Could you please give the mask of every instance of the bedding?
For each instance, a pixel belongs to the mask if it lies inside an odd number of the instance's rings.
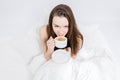
[[[79,28],[84,37],[84,43],[82,48],[79,52],[77,59],[73,60],[73,59],[70,60],[66,63],[61,64],[55,63],[56,62],[52,59],[48,61],[45,60],[43,54],[41,54],[40,53],[39,58],[37,56],[35,61],[34,58],[29,67],[34,75],[34,80],[114,80],[116,77],[116,71],[113,56],[112,58],[112,54],[108,46],[107,47],[107,42],[106,42],[104,37],[100,31],[99,29],[99,25],[98,24],[86,25],[81,25],[80,23],[79,27],[80,26]],[[37,64],[33,66],[32,64],[36,64],[35,63]],[[58,58],[61,60],[63,59]],[[36,63],[37,62],[39,63]]]
[[[1,70],[0,75],[4,75],[0,77],[1,80],[9,80],[7,79],[16,80],[32,80],[30,79],[34,78],[34,80],[47,80],[48,78],[51,80],[66,80],[64,79],[71,80],[69,79],[78,80],[116,80],[118,79],[119,80],[118,76],[118,69],[114,63],[113,52],[112,54],[103,35],[100,31],[99,27],[100,26],[96,24],[88,25],[84,25],[80,24],[77,26],[81,26],[79,28],[84,37],[84,44],[82,48],[79,52],[77,59],[73,60],[74,59],[71,59],[66,63],[59,64],[54,61],[50,60],[51,61],[46,61],[39,45],[38,32],[38,28],[36,29],[31,29],[27,31],[26,30],[26,34],[17,36],[12,38],[7,37],[3,38],[0,39],[0,66],[1,64],[0,68]],[[51,73],[47,71],[49,71],[50,69]],[[16,77],[14,76],[15,74],[16,76]],[[72,79],[71,77],[72,74]]]
[[[36,70],[34,70],[33,75],[34,73],[34,79],[32,80],[114,80],[115,78],[115,71],[114,67],[115,67],[113,63],[110,58],[106,53],[109,53],[109,51],[104,51],[104,49],[101,53],[101,51],[97,51],[97,53],[99,53],[100,54],[96,54],[96,51],[93,48],[91,56],[89,55],[88,54],[89,51],[91,51],[91,49],[88,51],[84,49],[82,49],[79,53],[79,57],[78,55],[77,59],[72,59],[72,57],[69,61],[62,63],[57,62],[59,63],[56,62],[58,61],[53,61],[52,59],[48,61],[45,60],[43,54],[39,55],[40,57],[33,62],[32,63],[36,63],[36,61],[40,63],[37,63],[36,68]],[[59,60],[62,60],[62,56],[61,56],[57,55],[53,57],[57,57],[59,56]],[[32,68],[35,69],[35,67],[32,66],[32,64],[31,65],[32,67],[30,67],[32,71]],[[102,55],[105,54],[107,55]],[[64,54],[63,56],[65,56]]]

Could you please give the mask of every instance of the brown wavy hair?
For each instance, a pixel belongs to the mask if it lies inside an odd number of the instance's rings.
[[[69,23],[68,29],[69,27],[68,34],[67,32],[66,36],[68,39],[69,45],[71,48],[71,52],[72,54],[70,55],[76,55],[79,49],[78,49],[80,45],[82,48],[83,42],[83,37],[79,30],[77,29],[77,25],[72,11],[70,7],[64,4],[60,4],[55,7],[53,9],[50,14],[49,19],[49,21],[47,27],[47,29],[48,39],[50,36],[55,37],[56,35],[53,30],[52,25],[53,17],[56,16],[62,17],[66,17]]]

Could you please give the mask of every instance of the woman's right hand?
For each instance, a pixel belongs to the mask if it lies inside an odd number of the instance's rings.
[[[53,52],[54,52],[55,42],[53,38],[52,39],[52,35],[47,41],[47,50],[45,54],[45,57],[48,61],[50,59]]]

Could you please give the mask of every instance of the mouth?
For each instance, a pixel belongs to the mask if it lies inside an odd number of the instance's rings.
[[[58,36],[64,36],[64,34],[58,34]]]

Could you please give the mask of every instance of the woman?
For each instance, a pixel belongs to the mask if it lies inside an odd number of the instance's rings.
[[[108,77],[114,75],[112,72],[114,69],[113,65],[111,65],[109,58],[106,56],[102,56],[104,55],[100,53],[106,53],[104,49],[99,51],[94,49],[86,51],[86,49],[82,49],[81,48],[83,44],[83,37],[82,35],[77,28],[77,27],[74,16],[72,12],[70,7],[66,5],[62,4],[58,5],[54,8],[53,9],[50,14],[48,25],[41,27],[40,32],[40,41],[42,45],[42,50],[43,48],[44,56],[42,53],[42,56],[38,57],[39,61],[34,61],[35,63],[33,64],[40,64],[36,70],[35,71],[34,80],[113,80],[114,77]],[[58,36],[62,36],[67,37],[68,41],[67,47],[65,47],[65,50],[71,53],[71,58],[67,63],[63,64],[54,63],[54,61],[52,61],[53,57],[51,59],[52,54],[57,48],[55,47],[55,43],[54,38]],[[76,57],[78,53],[78,57],[76,59]],[[82,56],[79,56],[83,54],[86,54]],[[94,54],[96,55],[91,55],[91,53]],[[78,51],[81,49],[80,53]],[[110,70],[111,72],[109,75]],[[90,53],[90,57],[89,55]],[[99,55],[100,54],[102,55]],[[37,62],[39,63],[36,63]]]
[[[76,58],[77,54],[77,53],[80,49],[82,47],[83,41],[83,37],[82,35],[77,28],[77,25],[72,11],[70,7],[64,4],[59,4],[61,5],[58,5],[54,8],[53,9],[50,14],[49,19],[48,25],[41,27],[40,32],[40,42],[42,45],[42,49],[44,53],[44,56],[46,59],[47,60],[51,59],[51,56],[55,49],[56,50],[57,48],[55,46],[54,38],[58,36],[63,36],[67,37],[68,41],[67,47],[65,49],[71,53],[71,57],[74,58]]]

